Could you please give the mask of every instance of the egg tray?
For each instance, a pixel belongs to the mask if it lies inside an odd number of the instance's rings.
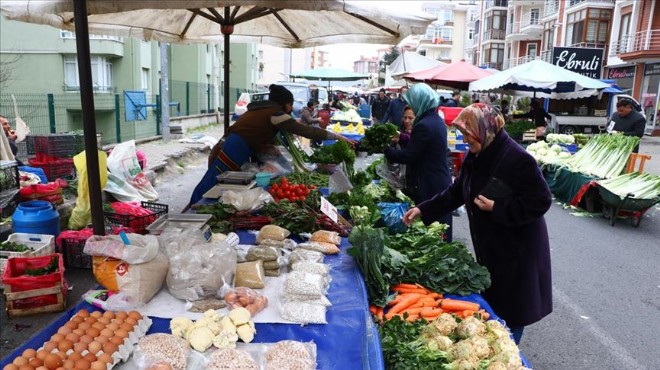
[[[118,350],[111,355],[113,361],[111,364],[107,364],[107,370],[110,370],[121,362],[126,362],[130,357],[138,341],[141,337],[145,336],[152,324],[152,321],[149,317],[145,316],[136,323],[132,332],[124,339],[124,343],[118,346]],[[66,352],[66,356],[70,356],[75,351],[71,349]],[[90,352],[87,349],[80,353],[84,356]],[[56,353],[58,349],[53,349],[50,353]],[[103,352],[102,350],[96,353],[97,356]],[[38,351],[43,349],[43,346],[36,350]]]

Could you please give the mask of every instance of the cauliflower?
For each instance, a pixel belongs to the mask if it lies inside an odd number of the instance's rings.
[[[501,362],[498,361],[494,361],[490,363],[487,369],[488,370],[507,370],[507,366]]]
[[[252,325],[251,327],[248,323],[243,325],[239,326],[236,331],[236,332],[238,336],[242,341],[246,343],[250,343],[254,338],[256,331]]]
[[[239,338],[235,331],[231,330],[222,330],[213,340],[213,345],[217,348],[236,348],[236,343]]]
[[[444,369],[451,370],[474,370],[479,368],[479,364],[477,361],[473,360],[463,359],[459,359],[445,365]]]
[[[438,351],[445,352],[449,350],[453,345],[453,341],[449,337],[443,336],[436,336],[426,340],[426,345],[429,350],[434,351]]]
[[[483,334],[486,332],[486,327],[484,323],[480,320],[474,317],[468,317],[460,322],[457,326],[455,332],[459,338],[464,339]]]
[[[490,356],[491,352],[491,348],[489,346],[487,339],[483,337],[476,336],[465,340],[465,341],[469,342],[472,346],[474,355],[480,359],[484,359]]]

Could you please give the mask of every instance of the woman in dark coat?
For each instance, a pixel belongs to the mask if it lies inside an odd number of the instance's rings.
[[[551,194],[535,160],[503,131],[504,119],[493,108],[485,104],[473,104],[460,113],[453,123],[464,135],[464,139],[470,146],[470,150],[463,164],[459,175],[448,189],[407,212],[404,217],[404,222],[409,224],[417,217],[428,220],[451,211],[465,204],[470,224],[470,231],[477,261],[488,269],[491,275],[492,285],[484,293],[484,297],[492,307],[497,315],[504,319],[512,330],[518,344],[524,327],[538,321],[552,311],[551,268],[548,235],[544,216],[551,204]]]
[[[448,165],[447,156],[447,130],[443,119],[435,112],[439,102],[438,94],[426,84],[420,83],[413,86],[403,96],[415,115],[410,140],[404,149],[387,148],[384,153],[388,161],[406,165],[406,193],[418,204],[427,200],[446,189],[451,183],[451,176]],[[450,225],[445,238],[449,241],[452,241],[452,217],[451,210],[448,210],[424,221],[430,223],[437,221]]]

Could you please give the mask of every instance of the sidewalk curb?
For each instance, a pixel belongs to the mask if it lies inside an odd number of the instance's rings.
[[[207,145],[203,145],[198,147],[187,146],[180,150],[169,155],[165,156],[165,159],[153,165],[148,166],[148,168],[144,171],[146,176],[153,185],[156,181],[161,172],[168,166],[171,162],[195,152],[206,153],[211,152]]]

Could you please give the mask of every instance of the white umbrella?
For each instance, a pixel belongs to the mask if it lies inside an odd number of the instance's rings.
[[[400,9],[395,13],[378,9],[378,3],[334,0],[300,1],[282,1],[246,0],[242,1],[204,0],[40,0],[19,1],[3,0],[0,4],[0,11],[9,19],[49,25],[76,32],[82,108],[93,224],[96,234],[103,234],[103,219],[101,206],[98,158],[96,151],[96,136],[89,42],[89,32],[134,37],[146,40],[183,43],[190,42],[218,42],[221,35],[224,42],[225,118],[225,128],[229,126],[229,55],[230,35],[234,35],[237,42],[259,42],[288,47],[303,47],[337,43],[370,43],[395,44],[410,34],[422,34],[434,19],[426,13],[412,14]]]
[[[404,50],[389,66],[389,71],[392,78],[397,79],[401,78],[404,74],[427,70],[434,67],[447,64],[440,61],[432,59],[414,52]]]
[[[598,94],[600,90],[607,88],[609,85],[598,80],[590,78],[540,60],[535,60],[503,71],[470,83],[469,91],[482,92],[515,93],[516,95],[533,96],[554,99],[572,99],[586,97]]]

